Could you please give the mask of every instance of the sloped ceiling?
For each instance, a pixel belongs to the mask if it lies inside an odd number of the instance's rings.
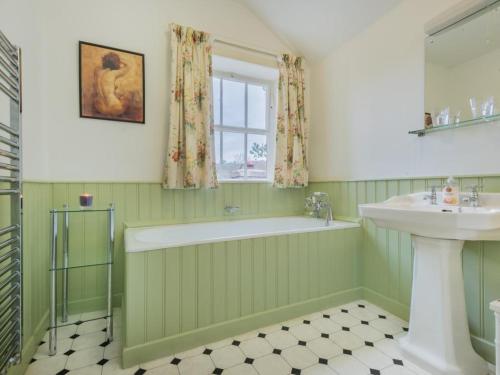
[[[331,51],[360,32],[403,0],[234,0],[244,5],[250,9],[274,30],[281,39],[292,46],[299,52],[311,60],[318,60],[324,57]]]

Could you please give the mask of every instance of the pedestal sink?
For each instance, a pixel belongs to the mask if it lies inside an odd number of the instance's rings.
[[[474,351],[471,344],[466,312],[462,267],[462,249],[465,240],[500,240],[500,194],[480,194],[480,207],[452,207],[439,204],[441,197],[438,193],[438,204],[431,205],[427,192],[394,197],[382,203],[364,204],[359,206],[361,216],[372,219],[377,226],[410,233],[414,250],[414,268],[410,317],[410,327],[408,335],[400,340],[400,345],[406,358],[435,375],[488,375],[487,363]]]

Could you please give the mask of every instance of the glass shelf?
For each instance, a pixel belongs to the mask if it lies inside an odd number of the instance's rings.
[[[70,265],[65,267],[63,266],[58,266],[55,268],[50,267],[48,271],[59,271],[75,269],[88,267],[101,266],[108,265],[112,265],[113,263],[112,261],[108,262],[109,261],[102,261],[104,262],[99,262],[86,264],[74,265]]]
[[[86,208],[76,207],[72,208],[68,207],[69,208],[54,209],[50,210],[50,212],[57,213],[70,213],[91,212],[103,212],[110,211],[114,210],[114,207],[102,208]]]
[[[421,129],[409,131],[409,134],[415,134],[421,137],[426,135],[430,133],[461,128],[464,128],[493,122],[500,121],[500,114],[495,114],[497,115],[483,117],[469,120],[462,121],[458,123],[444,125],[436,126],[426,129]]]

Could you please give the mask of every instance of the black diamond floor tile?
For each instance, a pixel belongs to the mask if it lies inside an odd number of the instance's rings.
[[[203,351],[203,354],[208,355],[210,355],[212,352],[212,350],[207,348]]]
[[[342,327],[342,330],[345,331],[350,331],[350,328],[348,327]]]
[[[352,351],[347,349],[343,349],[343,354],[350,355],[352,355]]]
[[[358,304],[358,307],[363,308],[367,307],[366,306],[362,304]]]
[[[223,373],[223,369],[219,368],[215,368],[212,373],[213,374],[221,374]]]
[[[361,323],[361,324],[365,325],[369,325],[369,322],[367,321],[362,320]]]
[[[253,364],[254,360],[253,358],[249,358],[247,357],[244,362],[248,364]]]
[[[306,346],[306,342],[301,340],[299,340],[298,343],[298,345],[305,346]]]
[[[403,331],[407,332],[410,330],[406,327],[401,328],[403,329]]]
[[[393,362],[395,365],[404,366],[404,364],[402,360],[398,359],[393,359]]]
[[[136,375],[142,375],[146,373],[146,370],[141,368],[140,368],[133,374]]]
[[[328,363],[328,359],[320,358],[319,359],[319,363],[322,364],[327,365]]]
[[[303,323],[308,325],[308,324],[312,323],[308,320],[304,320]]]
[[[79,321],[81,320],[77,321],[73,324],[79,326],[80,325],[84,322],[83,321]]]
[[[232,345],[237,346],[238,346],[242,343],[241,342],[237,340],[233,340]]]
[[[341,309],[341,312],[344,313],[348,313],[348,310],[346,309]]]
[[[107,339],[106,341],[100,344],[99,346],[104,347],[108,346],[110,343],[109,339],[108,341]]]
[[[66,369],[63,369],[56,373],[56,375],[64,375],[69,373],[70,371]]]
[[[321,337],[325,338],[329,338],[331,336],[329,334],[325,333],[321,333]]]
[[[386,319],[386,316],[384,315],[379,315],[377,316],[381,319]]]
[[[81,336],[78,334],[74,334],[70,336],[71,339],[75,339]]]
[[[260,338],[265,338],[266,336],[266,334],[264,333],[259,333],[258,336]]]
[[[280,355],[282,351],[279,349],[273,349],[273,354],[275,354]]]
[[[178,365],[181,361],[182,360],[176,357],[174,357],[171,362],[171,364],[176,365]]]
[[[69,350],[65,352],[64,351],[64,355],[69,356],[73,354],[74,352],[75,354],[75,351],[71,349]]]
[[[389,334],[385,334],[384,336],[389,339],[394,339],[394,336]]]
[[[284,331],[289,331],[289,327],[285,326],[282,326],[281,330],[282,329]]]
[[[41,345],[45,344],[45,341],[40,341],[39,345],[41,346]]]
[[[29,363],[31,364],[32,363],[36,362],[36,359],[34,358],[32,358]]]
[[[370,374],[373,375],[380,375],[380,371],[376,369],[370,369]]]
[[[292,368],[291,374],[295,375],[299,375],[301,374],[301,370],[300,369]]]
[[[330,317],[331,316],[327,314],[323,314],[323,318],[329,319]]]
[[[98,362],[96,363],[99,365],[104,366],[109,360],[105,358],[102,359]]]
[[[374,347],[374,344],[372,342],[366,341],[365,340],[365,345],[370,347]]]

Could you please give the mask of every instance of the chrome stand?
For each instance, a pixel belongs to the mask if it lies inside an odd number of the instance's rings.
[[[103,209],[88,209],[84,208],[72,209],[65,204],[61,210],[53,209],[50,211],[51,219],[51,249],[50,274],[50,316],[49,339],[49,355],[55,355],[57,351],[57,330],[58,326],[57,317],[57,272],[62,271],[62,306],[61,323],[59,326],[68,324],[68,312],[69,290],[68,284],[69,278],[69,270],[74,267],[106,266],[107,280],[106,315],[102,317],[106,319],[106,338],[109,342],[113,340],[113,308],[112,299],[113,295],[112,280],[112,273],[115,231],[115,226],[114,215],[115,209],[113,204],[110,204],[109,208]],[[107,239],[106,260],[98,264],[80,265],[70,266],[69,257],[69,213],[87,213],[89,212],[107,212]],[[63,250],[62,265],[58,267],[57,262],[58,230],[58,214],[63,214],[62,236]]]

